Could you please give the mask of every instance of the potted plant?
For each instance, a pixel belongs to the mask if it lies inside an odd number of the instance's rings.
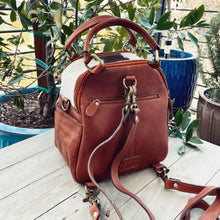
[[[195,9],[193,13],[184,19],[180,27],[176,20],[169,21],[170,11],[164,14],[157,23],[154,22],[156,12],[160,7],[159,0],[145,1],[139,1],[137,2],[131,1],[123,3],[120,1],[112,1],[105,3],[104,0],[98,1],[85,0],[83,10],[79,0],[71,1],[62,0],[61,2],[53,1],[49,2],[45,0],[33,1],[24,1],[19,4],[14,0],[9,1],[5,0],[0,0],[1,8],[11,7],[11,11],[7,14],[10,19],[11,24],[3,19],[5,15],[1,15],[1,24],[7,25],[11,25],[15,22],[21,21],[22,31],[15,36],[10,37],[7,39],[0,38],[0,57],[1,79],[3,82],[0,87],[6,94],[10,94],[12,89],[18,92],[14,96],[14,103],[19,107],[23,107],[26,96],[21,89],[26,89],[35,82],[43,79],[45,87],[40,84],[35,85],[35,89],[39,90],[37,98],[43,98],[45,100],[45,105],[41,106],[41,112],[45,119],[53,113],[53,109],[55,104],[56,90],[55,76],[59,75],[68,62],[65,55],[65,49],[64,44],[66,40],[78,26],[90,18],[97,16],[103,13],[109,13],[115,16],[121,17],[125,17],[138,23],[153,35],[158,32],[170,30],[171,34],[177,33],[182,36],[181,33],[182,29],[189,29],[202,26],[206,23],[200,20],[204,11],[203,5],[199,9]],[[38,36],[45,40],[42,50],[46,44],[46,57],[42,58],[38,57],[32,59],[41,71],[37,78],[25,86],[21,86],[21,82],[25,79],[25,68],[30,61],[30,58],[26,59],[26,57],[18,55],[19,47],[26,39],[23,37],[24,31],[34,33],[34,36]],[[105,45],[103,51],[120,50],[126,40],[126,31],[120,28],[116,28],[113,32],[110,28],[107,32],[111,34],[111,38],[101,38],[101,42]],[[149,51],[140,48],[145,48],[146,46],[143,40],[139,39],[138,55],[146,57]],[[78,54],[82,54],[84,40],[82,35],[74,44]],[[91,51],[101,50],[99,46],[91,44]],[[183,48],[183,37],[178,37],[179,46]],[[197,18],[191,22],[185,21],[192,15]],[[15,48],[9,47],[11,44]],[[33,44],[29,47],[33,48]]]
[[[215,144],[220,145],[220,30],[220,11],[216,16],[211,19],[210,25],[210,29],[207,34],[206,38],[207,40],[208,56],[211,65],[211,69],[207,72],[202,64],[200,64],[201,68],[201,73],[204,84],[209,88],[204,89],[200,92],[199,97],[197,112],[197,118],[201,119],[200,125],[197,131],[198,136],[202,139],[206,140]]]
[[[208,26],[204,20],[199,20],[202,18],[204,11],[204,5],[201,5],[198,9],[194,9],[181,19],[179,21],[177,25],[175,17],[173,21],[168,16],[171,12],[171,0],[167,0],[167,12],[161,17],[165,19],[163,19],[158,22],[157,26],[162,30],[169,26],[172,26],[172,29],[167,30],[167,38],[165,42],[165,49],[160,51],[161,61],[161,67],[165,74],[168,84],[171,99],[175,99],[175,104],[174,102],[173,108],[174,113],[176,113],[178,109],[183,109],[186,111],[190,106],[195,92],[198,75],[197,60],[197,55],[190,52],[185,52],[184,47],[183,40],[186,40],[186,35],[196,47],[199,49],[198,38],[189,30],[196,27],[197,28]],[[178,45],[181,50],[172,49],[172,42],[175,35]],[[177,7],[181,0],[173,3],[175,3]]]
[[[184,41],[187,37],[196,47],[199,47],[198,40],[196,36],[192,33],[192,29],[206,27],[209,25],[204,21],[206,20],[201,20],[204,13],[204,5],[194,9],[181,19],[177,22],[176,18],[171,19],[171,8],[170,6],[171,0],[163,1],[163,2],[167,2],[168,10],[157,20],[156,16],[157,12],[157,8],[151,5],[149,15],[145,15],[142,11],[137,11],[139,9],[129,8],[128,12],[128,18],[138,23],[143,27],[153,36],[159,33],[166,33],[168,37],[165,43],[167,43],[166,48],[161,50],[160,53],[161,68],[165,74],[167,80],[170,93],[171,99],[176,99],[173,108],[175,114],[178,109],[182,109],[186,110],[190,107],[193,97],[196,86],[198,74],[197,63],[197,55],[184,51]],[[116,41],[114,37],[111,39],[103,40],[106,46],[106,51],[108,50],[117,49],[118,45],[114,46]],[[144,43],[138,51],[139,56],[144,56],[148,53],[147,49],[145,50],[142,49],[147,46]],[[178,45],[181,50],[170,49],[172,41],[176,38]],[[115,15],[119,15],[116,12]],[[169,51],[167,53],[167,47]]]

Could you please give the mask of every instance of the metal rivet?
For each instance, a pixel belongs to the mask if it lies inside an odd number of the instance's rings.
[[[93,215],[95,218],[98,216],[98,212],[96,210]]]
[[[179,184],[178,186],[178,183],[174,183],[173,187],[174,186],[176,188],[178,188]]]

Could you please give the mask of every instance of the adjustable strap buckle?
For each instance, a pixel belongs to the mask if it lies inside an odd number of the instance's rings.
[[[159,168],[156,166],[154,166],[154,168],[159,178],[160,177],[164,182],[167,178],[168,179],[167,173],[170,171],[168,168],[163,165],[162,164]]]

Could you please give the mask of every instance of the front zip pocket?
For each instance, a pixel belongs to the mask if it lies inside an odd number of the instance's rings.
[[[86,111],[86,115],[90,117],[94,116],[97,111],[101,105],[106,104],[121,104],[125,103],[125,99],[123,96],[122,98],[118,98],[100,99],[90,99],[90,104],[87,106]],[[160,98],[160,97],[159,93],[153,93],[155,94],[145,95],[140,95],[136,97],[136,101],[138,102],[143,101],[154,99]]]

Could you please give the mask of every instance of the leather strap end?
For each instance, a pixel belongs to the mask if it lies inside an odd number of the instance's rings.
[[[97,204],[95,203],[97,202],[94,202],[91,207],[90,209],[90,213],[92,217],[92,220],[101,220],[100,210]]]

